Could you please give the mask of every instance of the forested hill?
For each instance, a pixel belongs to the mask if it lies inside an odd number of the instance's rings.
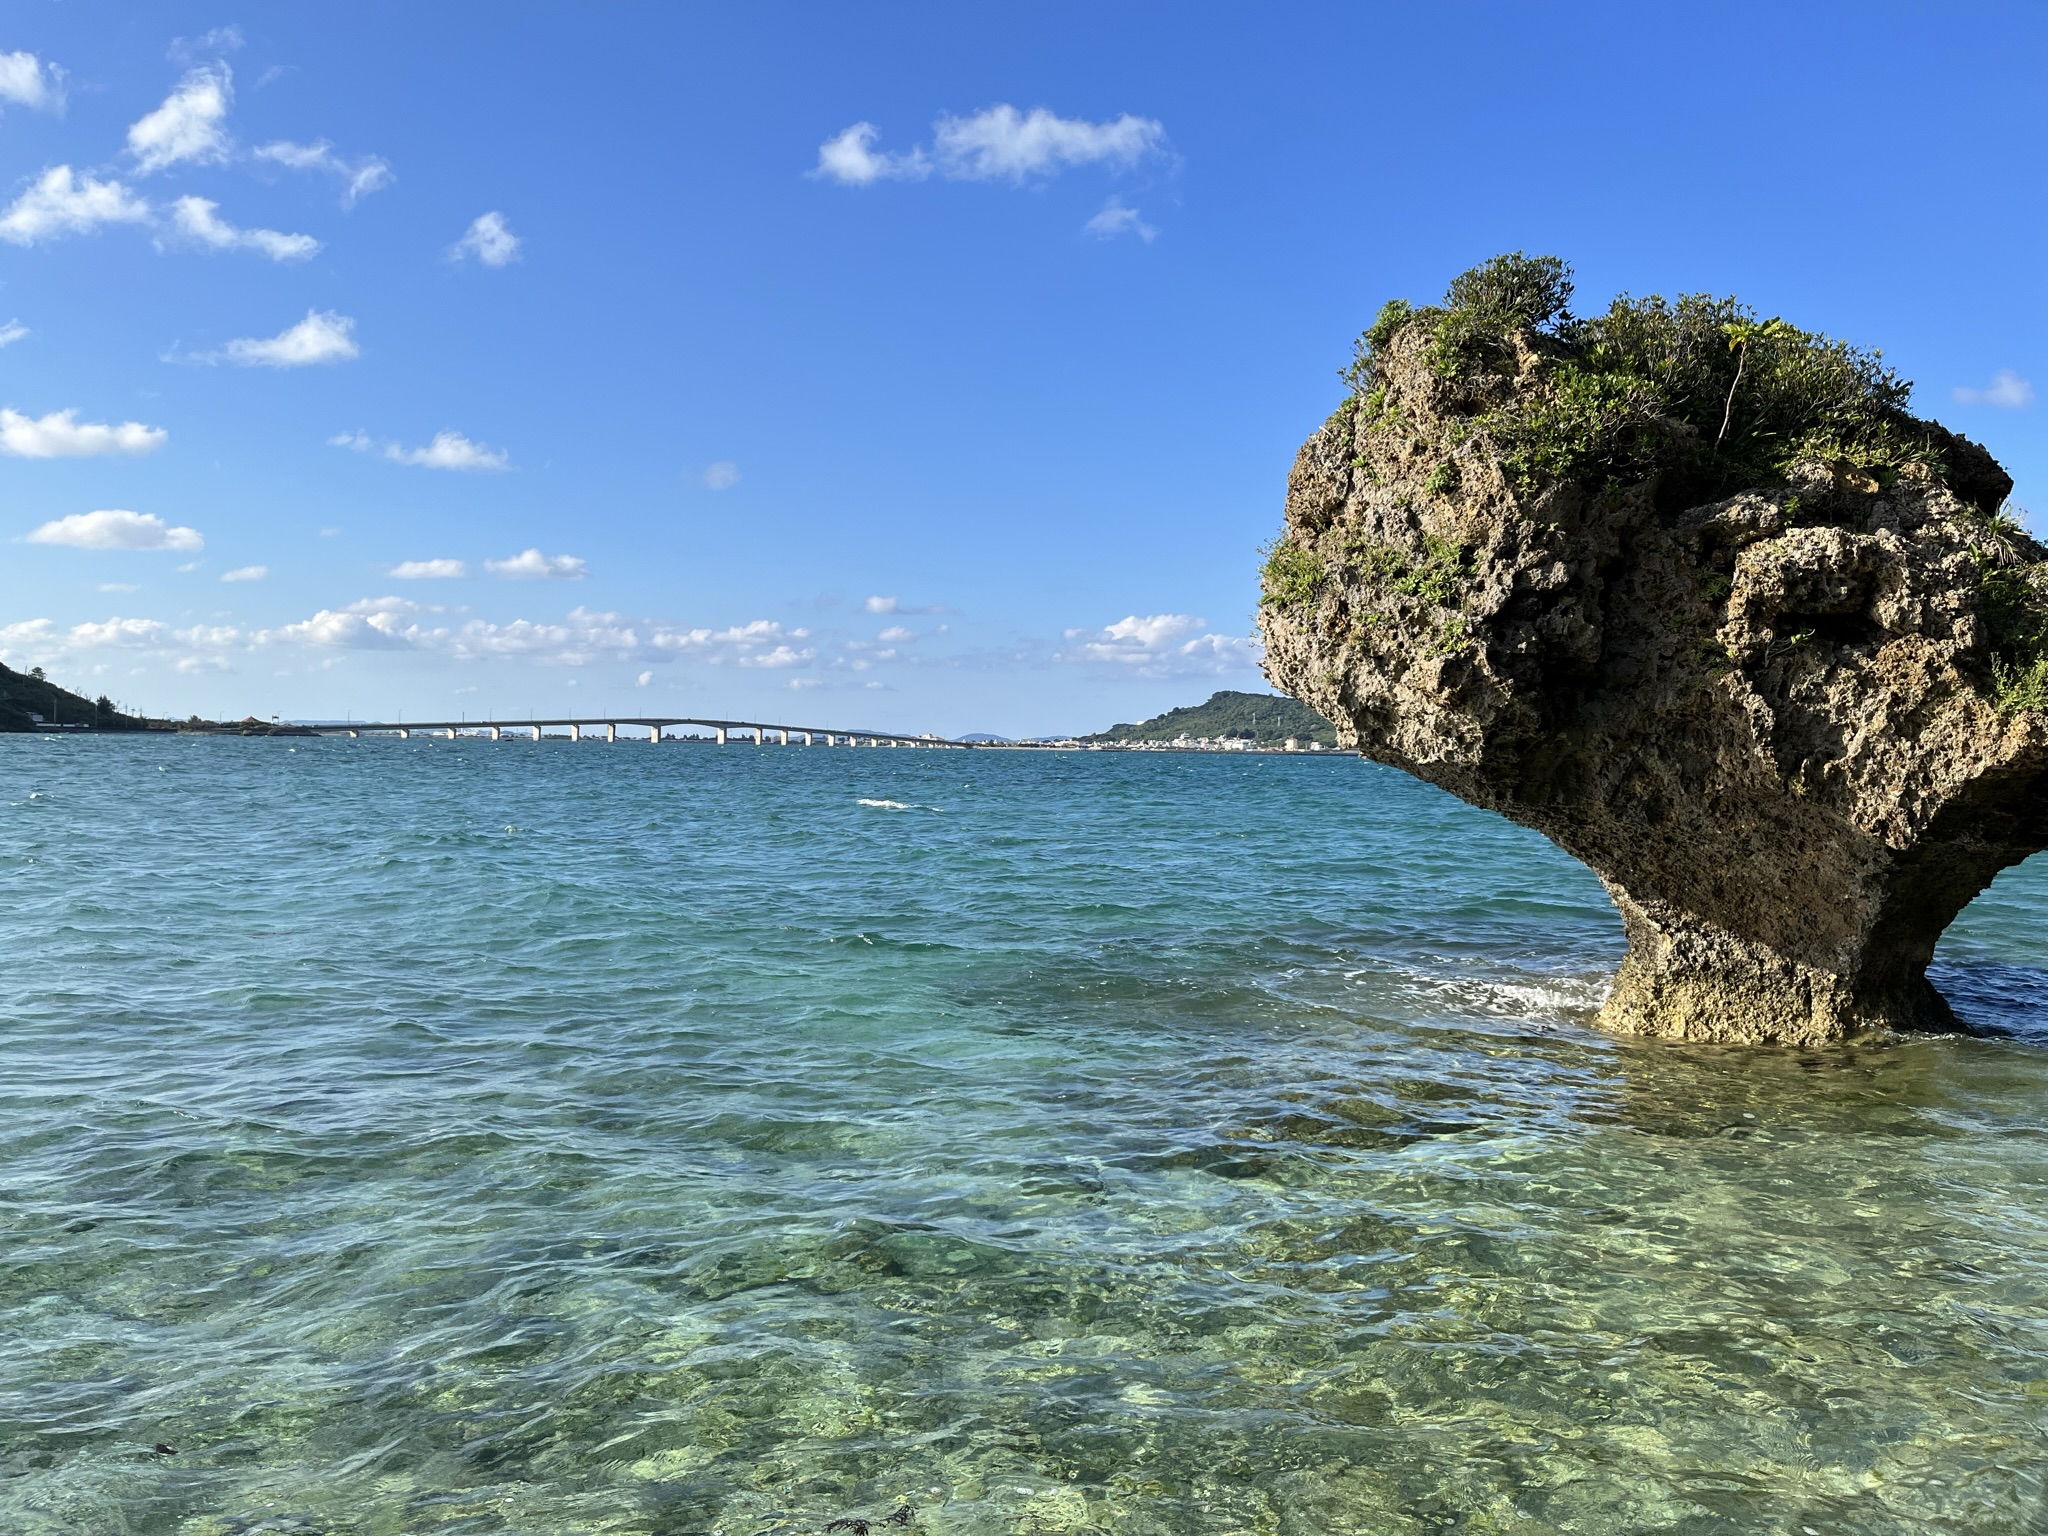
[[[64,689],[42,677],[38,668],[24,674],[0,664],[0,732],[33,731],[51,726],[81,726],[112,730],[137,730],[149,728],[145,720],[118,712],[104,695],[96,701]],[[42,716],[42,725],[32,717],[36,715]]]
[[[1291,737],[1305,747],[1313,740],[1327,748],[1337,746],[1335,730],[1326,719],[1295,700],[1285,696],[1221,690],[1203,704],[1177,708],[1137,724],[1120,724],[1082,740],[1105,742],[1169,742],[1184,736],[1190,739],[1242,738],[1260,746],[1279,746]]]

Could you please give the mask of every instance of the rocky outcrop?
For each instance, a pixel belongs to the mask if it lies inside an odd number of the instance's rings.
[[[1629,948],[1600,1021],[1619,1030],[1689,1039],[1809,1044],[1956,1024],[1924,973],[1942,930],[1999,870],[2048,845],[2047,620],[2048,554],[1998,513],[2011,481],[1981,448],[1903,413],[1904,389],[1869,358],[1716,300],[1680,325],[1682,305],[1624,301],[1600,321],[1572,321],[1559,299],[1500,310],[1390,308],[1362,345],[1353,395],[1302,447],[1289,482],[1285,526],[1268,559],[1261,617],[1269,679],[1336,723],[1345,744],[1542,832],[1599,874],[1621,912]],[[1855,363],[1853,387],[1796,372],[1831,359]],[[1768,399],[1743,393],[1766,366],[1777,369]]]

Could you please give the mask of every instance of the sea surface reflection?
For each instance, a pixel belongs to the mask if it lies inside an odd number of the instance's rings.
[[[2009,872],[1944,942],[1939,982],[1986,1035],[1834,1055],[1635,1044],[1586,1028],[1621,940],[1598,883],[1539,839],[1357,760],[447,742],[0,739],[0,941],[12,961],[1,1009],[0,1526],[24,1533],[803,1532],[908,1506],[917,1532],[2034,1532],[2048,1526],[2048,1067],[2040,870]]]

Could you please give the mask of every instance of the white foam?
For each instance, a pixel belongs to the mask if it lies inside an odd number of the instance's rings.
[[[863,806],[896,810],[905,810],[919,808],[910,804],[887,799],[859,798],[856,803]]]

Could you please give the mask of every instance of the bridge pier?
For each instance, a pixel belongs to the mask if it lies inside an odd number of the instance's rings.
[[[457,729],[454,727],[448,727],[445,731],[446,739],[453,740],[457,738]]]
[[[400,739],[410,739],[410,732],[408,728],[401,727],[397,729],[397,734]]]
[[[489,739],[494,742],[501,740],[501,727],[494,725],[489,728]]]
[[[727,730],[724,726],[715,727],[716,735],[716,744],[722,747],[727,744]]]
[[[649,738],[650,744],[658,745],[662,738],[661,734],[663,727],[657,724],[650,727],[650,733]]]
[[[537,743],[542,740],[542,729],[539,725],[530,726],[531,736],[531,740]]]
[[[608,744],[615,744],[617,740],[617,727],[616,723],[607,723],[606,728],[606,740]]]

